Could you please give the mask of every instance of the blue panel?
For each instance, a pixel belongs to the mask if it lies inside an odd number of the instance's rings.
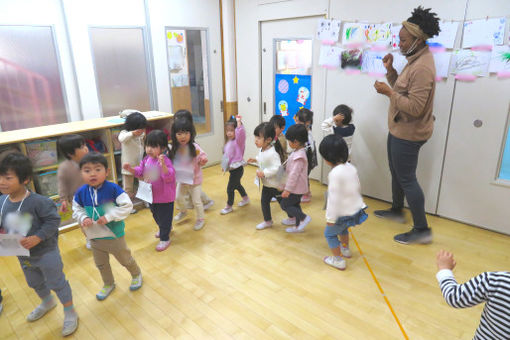
[[[507,137],[501,165],[499,177],[500,179],[509,180],[510,180],[510,127],[509,125],[509,130],[507,133]]]
[[[285,116],[286,124],[286,129],[290,126],[294,124],[294,116],[300,108],[311,108],[311,75],[281,74],[275,74],[275,114]]]

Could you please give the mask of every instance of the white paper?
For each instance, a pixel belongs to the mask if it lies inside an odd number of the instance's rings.
[[[339,47],[335,46],[323,45],[320,49],[319,61],[319,65],[322,66],[330,68],[336,68],[340,67],[340,56],[342,49]]]
[[[440,22],[440,31],[439,35],[433,37],[427,40],[430,45],[434,45],[446,48],[453,48],[454,46],[455,40],[457,33],[459,22],[449,22],[443,21],[445,22]]]
[[[468,21],[464,22],[463,48],[469,48],[474,46],[487,45],[501,45],[503,44],[506,21],[505,16],[500,18],[493,18]]]
[[[399,52],[392,52],[393,58],[394,56],[393,65],[394,69],[396,70],[399,75],[407,64],[407,60],[405,56],[404,56]]]
[[[399,49],[399,41],[400,43],[399,33],[402,27],[402,25],[394,24],[391,27],[391,45],[392,49],[396,50]]]
[[[491,54],[489,51],[456,50],[452,54],[453,59],[451,73],[456,74],[462,74],[478,76],[487,76]]]
[[[495,46],[492,51],[490,63],[489,68],[489,72],[495,72],[493,73],[502,72],[510,72],[510,46],[504,46]]]
[[[88,239],[93,239],[109,237],[115,237],[115,234],[105,225],[101,225],[94,222],[91,226],[82,228],[84,231]]]
[[[342,34],[342,44],[361,44],[365,43],[383,45],[390,46],[392,41],[391,39],[392,37],[391,30],[392,24],[390,23],[377,24],[361,23],[344,23],[344,26]]]
[[[369,73],[379,75],[385,75],[387,71],[383,64],[382,60],[387,53],[386,51],[375,51],[367,50],[363,52],[361,72]]]
[[[364,34],[364,27],[370,24],[362,23],[343,23],[342,42],[344,44],[361,44],[366,43],[366,38]]]
[[[334,43],[338,41],[340,28],[340,21],[332,19],[319,19],[316,37],[320,40],[327,43]]]
[[[138,198],[148,203],[153,203],[152,186],[151,184],[144,181],[139,181],[138,183],[138,187],[136,195],[136,198]]]
[[[221,167],[224,173],[225,172],[229,169],[229,162],[230,162],[229,158],[227,154],[223,154],[221,161]]]
[[[176,182],[191,185],[193,185],[194,179],[194,174],[193,169],[183,168],[175,168],[176,178]]]
[[[436,77],[447,78],[449,69],[451,56],[451,52],[441,52],[439,53],[435,53],[433,54],[436,71]]]
[[[257,176],[255,176],[254,183],[260,191],[260,183],[261,185],[260,181],[261,182],[259,177]]]
[[[18,234],[0,234],[0,256],[30,256],[29,250],[21,246],[20,240],[26,236]]]

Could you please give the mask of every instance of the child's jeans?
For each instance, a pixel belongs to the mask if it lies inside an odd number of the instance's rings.
[[[42,299],[46,298],[50,294],[50,290],[54,291],[62,304],[72,301],[72,293],[71,288],[63,272],[63,265],[60,254],[59,249],[55,247],[55,249],[41,255],[40,256],[18,257],[20,263],[28,285],[30,288],[34,289],[38,296]]]
[[[286,212],[289,217],[296,219],[296,226],[299,226],[300,222],[304,220],[307,216],[303,212],[300,205],[302,195],[296,194],[291,194],[286,198],[281,198],[280,205],[282,209]]]
[[[112,254],[117,260],[117,261],[127,269],[133,277],[138,276],[141,272],[139,267],[131,254],[130,250],[127,246],[124,235],[122,237],[114,239],[92,239],[91,243],[94,260],[103,280],[105,286],[111,285],[114,283],[114,279],[109,260],[109,255]]]
[[[150,209],[152,213],[153,217],[157,224],[159,228],[160,241],[169,241],[169,235],[171,231],[172,227],[173,214],[174,208],[174,202],[167,203],[154,203],[150,204]]]
[[[192,201],[196,211],[196,216],[197,220],[204,219],[204,211],[203,204],[201,198],[201,184],[191,185],[190,184],[178,183],[177,186],[177,197],[178,209],[183,211],[187,210],[186,207],[185,196],[190,193]]]
[[[366,220],[368,216],[365,212],[365,207],[353,215],[349,216],[342,216],[337,218],[336,223],[332,226],[326,226],[324,234],[328,243],[330,249],[338,248],[341,245],[338,239],[338,235],[348,235],[348,228],[355,226],[362,223]]]

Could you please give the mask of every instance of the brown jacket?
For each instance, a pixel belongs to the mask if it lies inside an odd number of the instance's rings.
[[[435,92],[435,79],[436,71],[433,56],[427,45],[415,54],[407,58],[408,63],[399,76],[396,71],[386,73],[386,77],[389,83],[393,88],[394,92],[390,99],[390,104],[388,112],[388,125],[390,133],[395,137],[406,140],[413,141],[426,141],[431,137],[435,118],[432,114],[434,94]]]

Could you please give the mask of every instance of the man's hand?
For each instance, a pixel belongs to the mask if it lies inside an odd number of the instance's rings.
[[[42,240],[37,236],[33,235],[31,236],[25,237],[20,240],[20,244],[26,249],[30,249],[34,247],[40,243]]]
[[[447,269],[452,270],[456,265],[456,263],[453,257],[453,254],[449,252],[444,250],[440,250],[437,255],[436,258],[436,262],[438,269],[438,270]]]

